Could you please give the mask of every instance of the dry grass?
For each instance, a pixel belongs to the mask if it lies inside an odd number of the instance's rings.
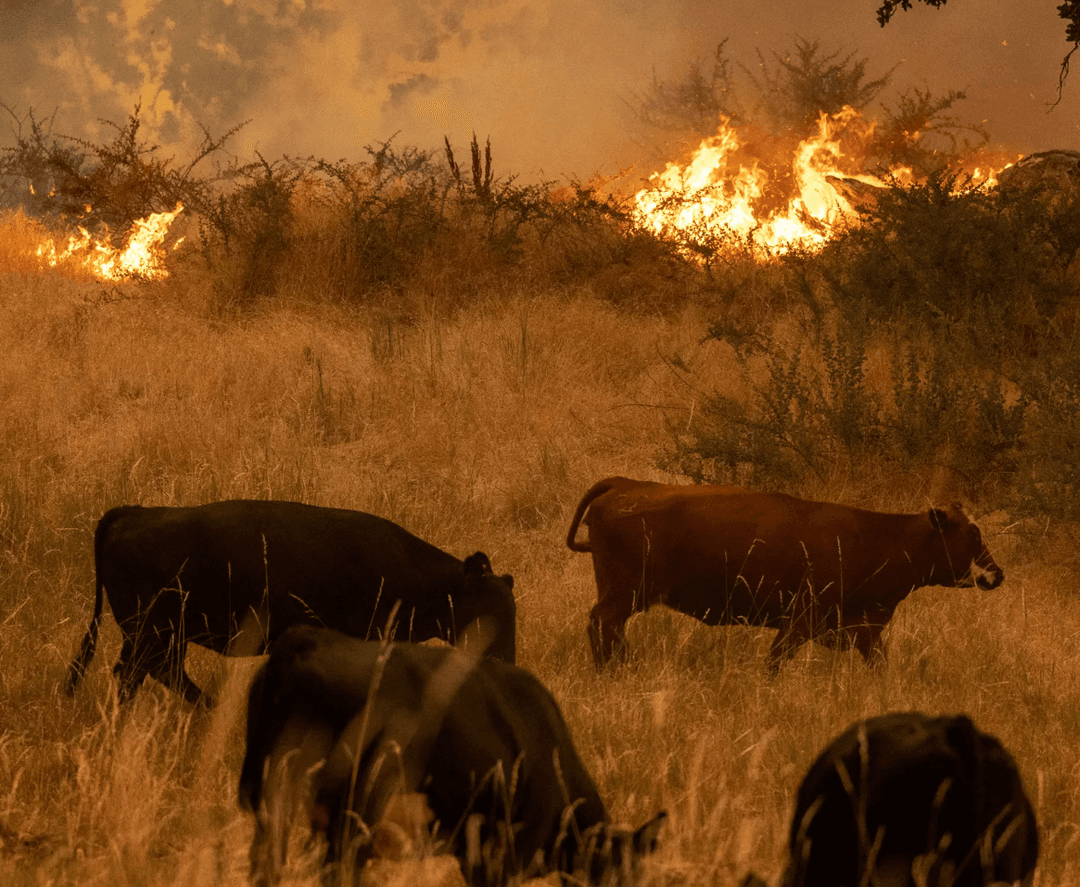
[[[0,610],[0,882],[13,885],[244,884],[252,823],[236,806],[243,694],[255,662],[230,661],[224,705],[212,716],[194,714],[160,686],[148,686],[128,711],[115,710],[108,671],[118,652],[119,632],[107,618],[99,652],[76,699],[62,696],[62,677],[90,617],[92,585],[91,529],[102,512],[117,503],[188,504],[230,497],[273,497],[368,510],[388,517],[461,557],[481,547],[518,582],[520,661],[551,687],[616,819],[637,824],[665,807],[673,816],[647,874],[654,884],[736,884],[750,867],[772,879],[781,871],[788,818],[798,780],[823,745],[855,719],[897,709],[968,713],[1013,750],[1035,804],[1044,840],[1039,885],[1080,880],[1080,661],[1080,609],[1073,540],[1065,526],[1023,536],[998,512],[981,520],[1008,578],[999,591],[924,589],[902,604],[887,634],[890,662],[882,672],[869,671],[854,656],[808,647],[772,682],[761,667],[771,632],[710,628],[660,609],[630,622],[634,662],[614,674],[596,675],[587,658],[583,626],[595,592],[588,558],[566,551],[564,533],[578,496],[597,478],[615,473],[664,479],[654,466],[668,438],[664,419],[688,419],[696,397],[728,379],[732,359],[721,344],[701,342],[706,312],[691,307],[656,317],[618,311],[584,291],[493,290],[454,314],[439,310],[439,280],[431,278],[406,317],[386,305],[351,311],[284,302],[239,319],[222,318],[209,307],[210,282],[192,265],[162,284],[105,288],[5,263],[0,283]],[[894,510],[923,508],[928,486],[883,469],[874,476],[833,478],[816,495]],[[297,852],[288,883],[318,884],[311,857]],[[221,669],[216,656],[193,651],[193,673],[204,683]],[[690,372],[672,372],[673,357]]]

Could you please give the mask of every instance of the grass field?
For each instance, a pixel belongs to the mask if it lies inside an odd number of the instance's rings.
[[[1080,883],[1080,585],[1075,527],[1061,520],[1018,519],[991,499],[967,504],[1007,577],[998,590],[927,588],[905,600],[887,631],[888,666],[872,672],[853,654],[807,646],[771,681],[762,666],[772,631],[709,628],[660,608],[630,621],[632,663],[599,676],[589,662],[584,627],[595,593],[589,558],[566,549],[565,530],[582,491],[607,474],[685,482],[661,470],[676,427],[689,426],[707,390],[740,396],[738,362],[730,346],[704,336],[717,306],[701,301],[621,304],[598,296],[595,286],[523,276],[482,278],[466,305],[457,296],[450,262],[399,297],[348,306],[317,298],[318,275],[289,280],[288,296],[231,314],[214,302],[214,282],[192,252],[163,283],[108,286],[40,269],[16,255],[27,224],[8,218],[0,237],[0,572],[0,882],[11,885],[237,885],[246,883],[252,820],[236,807],[244,694],[257,660],[228,661],[196,649],[188,659],[197,682],[225,681],[224,702],[212,715],[199,714],[151,681],[128,710],[117,711],[109,672],[119,650],[119,633],[109,617],[85,683],[71,700],[61,685],[92,611],[94,524],[107,508],[124,503],[183,505],[233,497],[278,498],[364,510],[389,518],[460,557],[483,548],[497,571],[513,573],[519,609],[519,661],[551,688],[616,820],[636,825],[665,808],[672,816],[645,874],[650,885],[731,885],[752,869],[773,881],[783,868],[788,824],[798,781],[822,747],[854,719],[901,709],[967,714],[1006,744],[1018,761],[1041,826],[1040,886]],[[803,480],[797,493],[885,510],[912,511],[954,499],[961,490],[948,471],[861,463]],[[318,884],[311,856],[296,853],[288,883]],[[393,869],[372,879],[391,884]]]

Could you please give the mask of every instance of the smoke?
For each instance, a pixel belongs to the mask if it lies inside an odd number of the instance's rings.
[[[768,0],[755,4],[699,0],[664,5],[633,0],[424,0],[122,0],[0,0],[0,100],[18,111],[33,107],[39,118],[57,111],[56,131],[92,139],[109,138],[101,119],[122,123],[138,102],[147,136],[178,153],[201,140],[203,126],[215,135],[250,120],[228,147],[246,160],[257,150],[269,159],[280,155],[363,158],[363,148],[395,137],[395,144],[437,148],[445,134],[462,149],[474,133],[491,139],[498,173],[550,178],[614,170],[634,157],[625,103],[646,87],[654,69],[662,77],[678,79],[693,58],[707,58],[723,37],[734,59],[753,65],[755,47],[767,54],[790,47],[795,35],[870,57],[873,73],[894,69],[896,84],[968,89],[969,100],[959,111],[976,122],[985,121],[993,137],[1025,149],[1076,146],[1079,80],[1066,86],[1066,101],[1050,116],[1043,112],[1054,96],[1058,63],[1066,48],[1063,28],[1050,7],[1038,12],[1011,0],[954,0],[941,10],[919,7],[880,30],[874,20],[875,0],[826,0],[812,5]]]
[[[612,38],[622,45],[631,42],[641,22],[617,9],[583,8],[568,0],[489,2],[481,0],[412,0],[353,4],[342,0],[54,0],[9,0],[0,10],[7,25],[0,35],[0,101],[47,115],[57,108],[61,131],[88,138],[103,137],[101,118],[122,122],[138,102],[146,134],[170,146],[197,143],[204,126],[216,134],[250,120],[231,147],[242,155],[258,150],[269,158],[280,154],[359,157],[365,144],[378,144],[396,134],[398,143],[437,147],[445,134],[462,146],[474,131],[496,143],[496,160],[533,173],[548,165],[555,176],[601,165],[606,142],[617,128],[619,86],[625,82],[625,49],[602,47]]]

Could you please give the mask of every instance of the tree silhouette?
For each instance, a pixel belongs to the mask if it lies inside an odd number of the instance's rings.
[[[907,10],[912,8],[912,0],[883,0],[882,4],[877,11],[877,16],[879,23],[882,27],[891,19],[895,12],[899,9]],[[939,7],[945,4],[948,0],[920,0],[924,3],[935,7]]]
[[[793,49],[782,53],[773,53],[774,65],[770,64],[758,49],[758,73],[749,68],[744,69],[760,96],[762,111],[782,131],[792,131],[807,135],[814,130],[821,112],[834,114],[847,105],[861,111],[887,86],[891,78],[891,70],[872,80],[867,79],[868,58],[859,58],[854,51],[841,58],[840,51],[822,52],[819,41],[812,42],[795,36]]]

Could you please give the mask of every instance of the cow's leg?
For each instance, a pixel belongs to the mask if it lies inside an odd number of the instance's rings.
[[[255,830],[249,854],[250,865],[249,880],[253,887],[274,887],[280,880],[280,873],[285,861],[286,842],[275,837],[277,822],[264,808],[257,811]]]
[[[599,604],[591,610],[588,634],[594,663],[599,670],[615,658],[624,663],[628,657],[629,648],[625,632],[625,626],[630,614],[611,615]]]
[[[215,708],[217,703],[215,698],[210,694],[203,691],[187,674],[181,662],[178,673],[170,669],[170,673],[174,678],[174,682],[170,684],[170,688],[183,695],[188,702],[203,709],[208,710]]]
[[[119,684],[118,695],[121,704],[128,702],[140,688],[147,676],[154,678],[195,705],[212,708],[213,700],[198,687],[187,674],[183,664],[186,653],[186,641],[177,641],[176,633],[170,628],[166,630],[152,629],[142,626],[140,634],[133,637],[125,633],[121,654],[113,670]]]
[[[289,771],[288,759],[281,756],[286,743],[279,741],[268,759],[263,762],[264,776],[262,801],[255,813],[255,829],[249,853],[250,868],[249,879],[252,887],[273,887],[280,881],[281,873],[286,861],[288,837],[296,811],[295,792],[297,788],[292,782],[292,775]]]
[[[138,658],[140,654],[131,638],[125,636],[119,658],[112,671],[118,683],[118,701],[122,705],[128,702],[135,694],[141,686],[147,675],[147,670]]]
[[[183,697],[192,704],[209,709],[214,707],[215,701],[195,683],[186,672],[185,661],[187,644],[186,640],[178,640],[176,634],[163,632],[154,639],[155,652],[149,656],[146,665],[146,673]]]
[[[851,640],[852,644],[870,666],[875,667],[883,666],[887,660],[886,650],[882,636],[885,625],[881,624],[873,624],[864,622],[847,628],[846,630]]]
[[[766,658],[766,669],[770,676],[778,674],[781,664],[791,658],[800,646],[811,639],[809,627],[805,619],[798,619],[783,623],[780,627]]]
[[[643,609],[640,590],[642,578],[640,565],[635,569],[633,564],[628,564],[593,552],[593,563],[598,595],[597,604],[592,608],[588,631],[593,660],[597,668],[602,668],[614,658],[623,663],[628,657],[629,649],[625,631],[626,623],[631,615]]]
[[[163,664],[163,670],[161,674],[151,673],[154,677],[179,694],[183,695],[189,703],[207,709],[215,708],[216,702],[211,695],[204,692],[188,675],[185,668],[186,642],[172,646]]]
[[[253,887],[273,887],[279,882],[286,860],[289,836],[297,813],[303,808],[307,810],[313,832],[325,832],[331,841],[334,833],[334,820],[339,812],[316,804],[314,799],[317,789],[313,782],[319,778],[319,772],[334,739],[331,727],[317,719],[295,714],[288,718],[273,743],[271,752],[263,763],[262,801],[256,813],[256,827],[250,851],[250,880]]]

